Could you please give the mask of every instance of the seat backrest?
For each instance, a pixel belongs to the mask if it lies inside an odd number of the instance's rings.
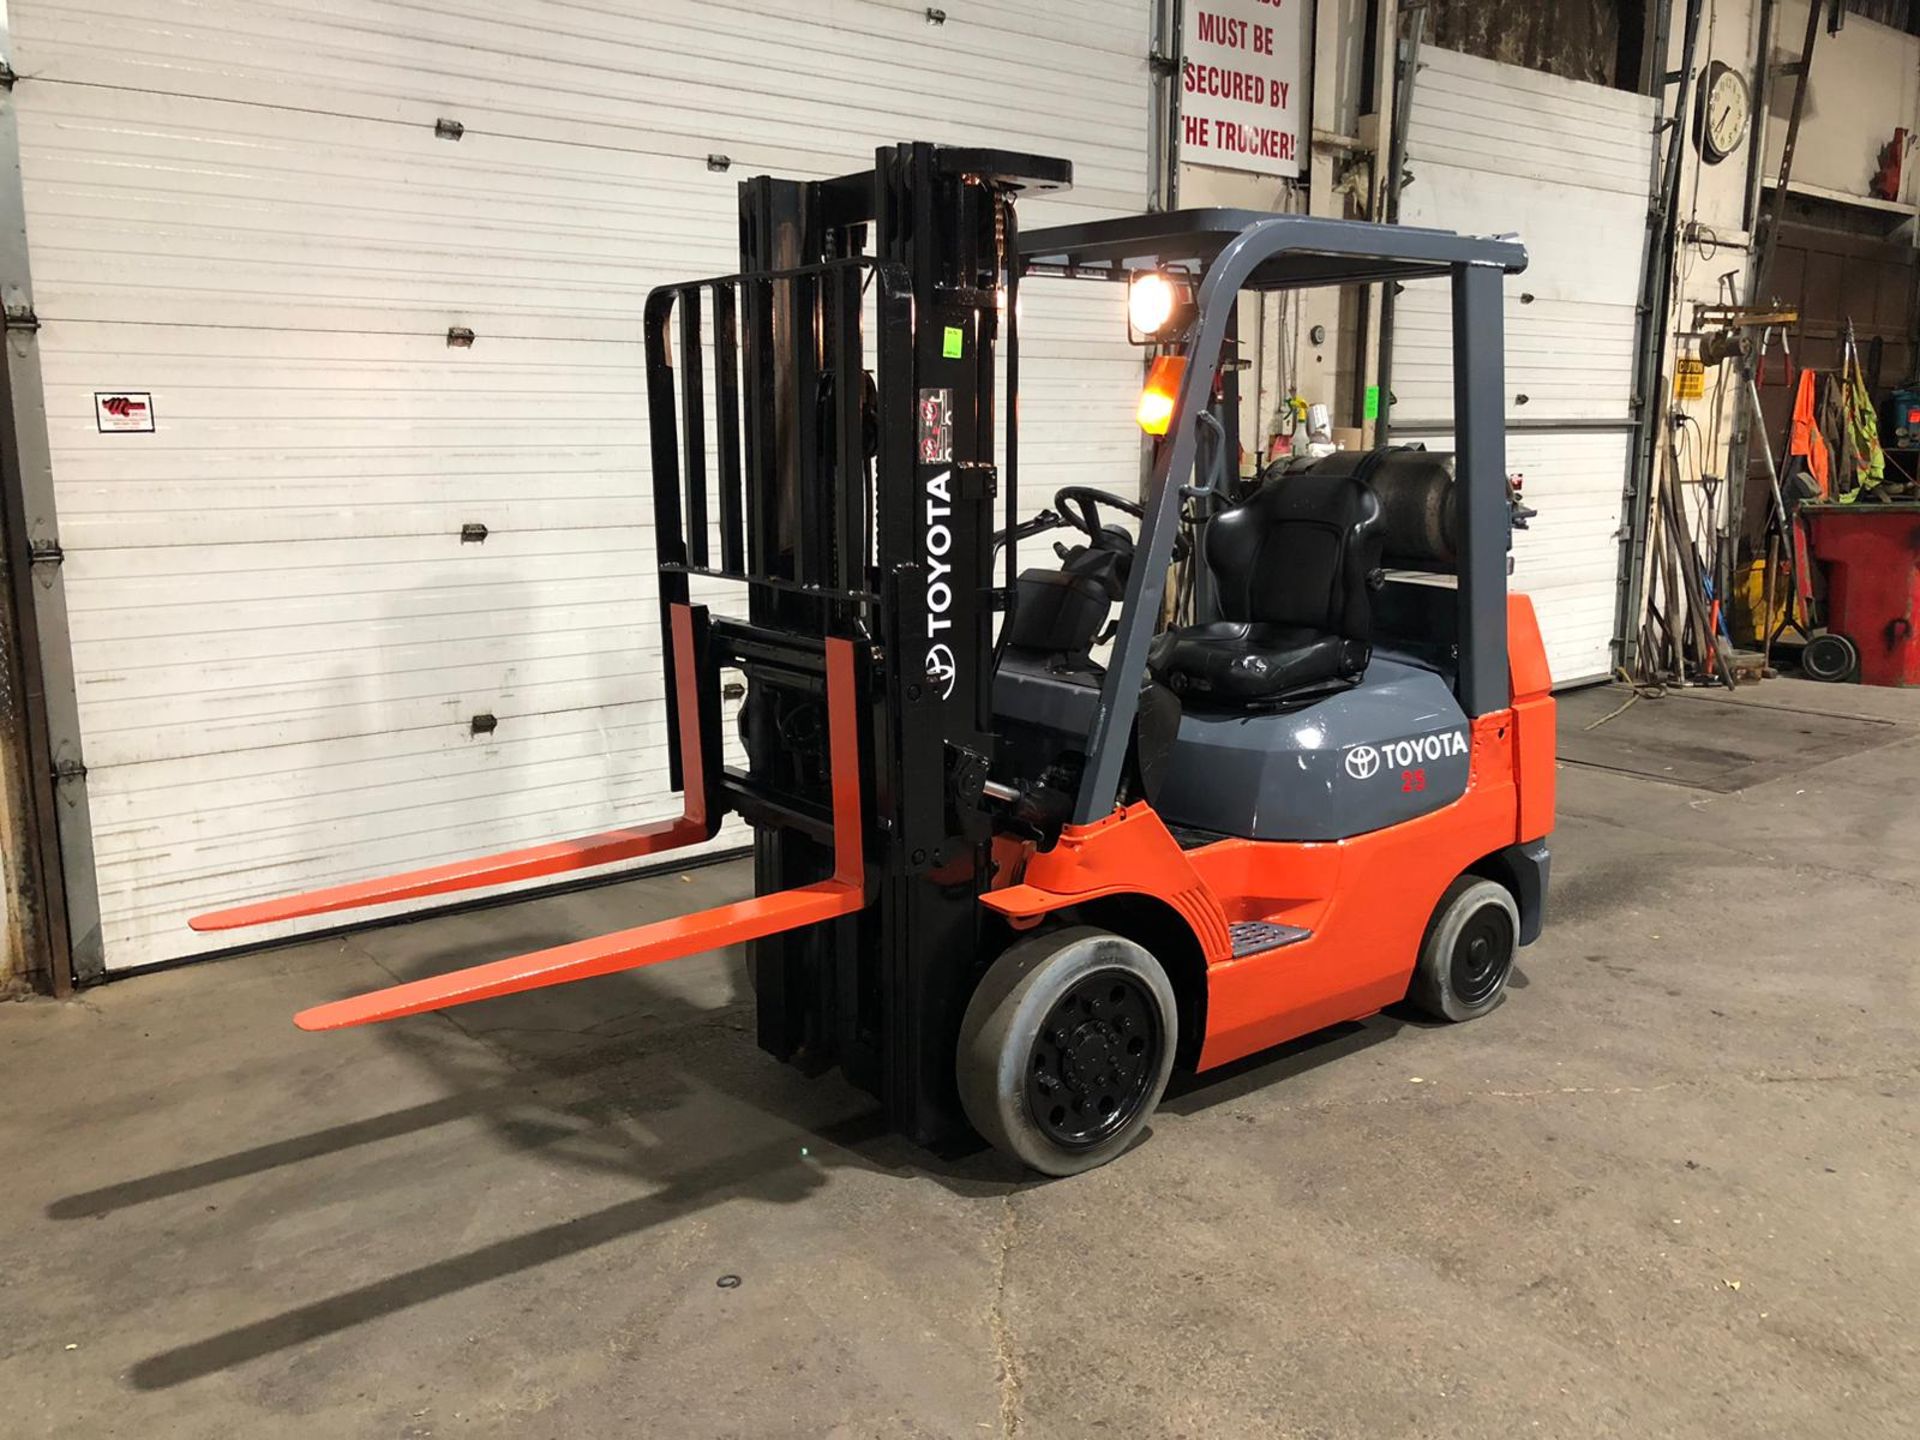
[[[1314,629],[1364,643],[1371,640],[1370,584],[1381,563],[1383,529],[1379,499],[1362,476],[1323,475],[1307,470],[1269,480],[1250,499],[1217,515],[1207,527],[1206,551],[1224,619]]]

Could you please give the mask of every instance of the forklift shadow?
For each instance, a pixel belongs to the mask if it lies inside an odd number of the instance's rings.
[[[636,971],[475,1008],[382,1027],[382,1039],[437,1078],[436,1099],[56,1201],[48,1213],[61,1220],[91,1216],[392,1141],[424,1143],[436,1127],[479,1119],[492,1129],[496,1155],[476,1152],[483,1179],[512,1184],[515,1161],[528,1158],[645,1187],[632,1196],[467,1250],[407,1264],[380,1278],[151,1355],[127,1372],[138,1391],[167,1389],[454,1295],[619,1242],[732,1201],[789,1206],[814,1198],[841,1172],[860,1172],[906,1183],[935,1183],[968,1198],[1003,1195],[1011,1184],[1041,1184],[984,1147],[929,1153],[889,1131],[883,1112],[834,1073],[807,1080],[755,1049],[744,962],[730,954],[691,996],[666,976]],[[1361,1051],[1427,1019],[1397,1010],[1303,1038],[1201,1077],[1177,1081],[1161,1109],[1186,1117]],[[434,1225],[408,1226],[405,1211],[434,1212],[443,1166],[374,1163],[350,1177],[387,1232],[438,1235]],[[277,1192],[259,1223],[284,1224],[297,1192]],[[542,936],[517,934],[490,938],[484,948],[495,953],[542,942]],[[224,1231],[246,1221],[246,1208],[228,1206],[219,1221]],[[317,1186],[315,1204],[339,1202],[338,1184]],[[575,1014],[553,1010],[557,994]],[[457,957],[433,956],[434,969]]]
[[[1008,1177],[988,1150],[934,1156],[891,1133],[882,1110],[834,1074],[808,1080],[755,1049],[744,963],[730,954],[722,972],[706,975],[697,1000],[667,978],[636,971],[568,987],[577,1016],[554,1010],[551,991],[488,1003],[455,1017],[445,1013],[381,1027],[381,1039],[435,1078],[436,1099],[57,1200],[47,1212],[59,1220],[90,1217],[240,1179],[282,1180],[268,1205],[223,1204],[218,1223],[227,1240],[237,1225],[288,1223],[290,1207],[336,1205],[349,1187],[384,1234],[419,1234],[421,1251],[388,1250],[398,1268],[370,1281],[150,1355],[127,1372],[135,1390],[165,1390],[629,1238],[730,1202],[793,1206],[817,1196],[840,1172],[855,1171],[910,1183],[932,1181],[968,1197],[1004,1194]],[[394,1141],[402,1147],[472,1145],[433,1132],[479,1120],[495,1142],[472,1150],[479,1186],[526,1183],[520,1160],[593,1174],[635,1187],[635,1193],[601,1208],[557,1214],[551,1222],[449,1256],[434,1241],[445,1229],[430,1222],[449,1161],[357,1152]],[[483,948],[495,954],[548,942],[543,935],[495,936]],[[345,1170],[308,1189],[296,1168],[330,1163]],[[473,956],[431,956],[432,969]]]
[[[1186,1117],[1202,1113],[1215,1106],[1239,1100],[1325,1065],[1354,1056],[1396,1036],[1403,1029],[1446,1029],[1450,1022],[1433,1018],[1404,1001],[1363,1020],[1343,1022],[1207,1072],[1176,1074],[1158,1111]],[[1507,981],[1510,989],[1525,989],[1528,979],[1516,964]]]
[[[1186,1117],[1199,1114],[1219,1104],[1237,1101],[1256,1091],[1264,1090],[1325,1065],[1357,1055],[1391,1038],[1407,1025],[1423,1023],[1411,1015],[1381,1013],[1364,1020],[1345,1022],[1252,1055],[1208,1072],[1177,1074],[1159,1108],[1163,1112]]]

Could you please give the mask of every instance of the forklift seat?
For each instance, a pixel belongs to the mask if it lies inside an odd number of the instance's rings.
[[[1371,589],[1378,585],[1384,539],[1381,503],[1363,475],[1320,475],[1308,470],[1267,483],[1249,499],[1217,515],[1207,528],[1205,553],[1216,584],[1221,618],[1164,632],[1154,642],[1148,658],[1152,674],[1179,697],[1258,709],[1359,683],[1371,656]]]

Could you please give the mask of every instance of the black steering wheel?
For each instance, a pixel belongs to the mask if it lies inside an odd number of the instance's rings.
[[[1109,506],[1137,519],[1144,519],[1144,510],[1139,504],[1106,491],[1083,486],[1069,486],[1056,491],[1053,506],[1069,524],[1085,533],[1092,540],[1096,540],[1103,534],[1098,511],[1101,506]]]
[[[1084,486],[1072,486],[1059,489],[1054,496],[1054,507],[1068,524],[1084,532],[1091,541],[1098,543],[1103,533],[1098,511],[1101,506],[1109,506],[1138,520],[1144,520],[1144,509],[1140,504],[1106,491]],[[1184,528],[1176,533],[1172,557],[1177,562],[1185,560],[1191,551],[1190,537]]]

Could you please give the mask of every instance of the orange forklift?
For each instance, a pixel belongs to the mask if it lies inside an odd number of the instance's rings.
[[[195,929],[219,930],[433,896],[661,855],[711,838],[729,812],[753,826],[755,897],[319,1006],[295,1017],[307,1031],[367,1024],[748,944],[761,1047],[812,1072],[835,1066],[881,1100],[894,1127],[925,1145],[979,1135],[1044,1174],[1075,1174],[1120,1155],[1146,1127],[1176,1065],[1201,1071],[1405,1000],[1451,1022],[1482,1016],[1500,1001],[1515,953],[1542,928],[1554,801],[1554,703],[1533,609],[1506,585],[1518,505],[1504,470],[1502,282],[1526,260],[1514,240],[1217,208],[1140,215],[1021,234],[1017,200],[1071,183],[1067,161],[919,143],[880,148],[871,170],[818,182],[756,177],[740,187],[741,273],[652,291],[644,320],[660,609],[678,818],[198,916]],[[1235,302],[1245,292],[1446,278],[1453,292],[1454,450],[1348,452],[1239,479],[1231,383]],[[1152,358],[1139,412],[1153,462],[1142,500],[1071,486],[1035,518],[1018,515],[1019,292],[1039,280],[1126,286],[1131,329]],[[738,765],[722,752],[722,678],[744,680]],[[1021,568],[1020,542],[1059,528],[1053,563]],[[742,619],[693,599],[743,593]]]

